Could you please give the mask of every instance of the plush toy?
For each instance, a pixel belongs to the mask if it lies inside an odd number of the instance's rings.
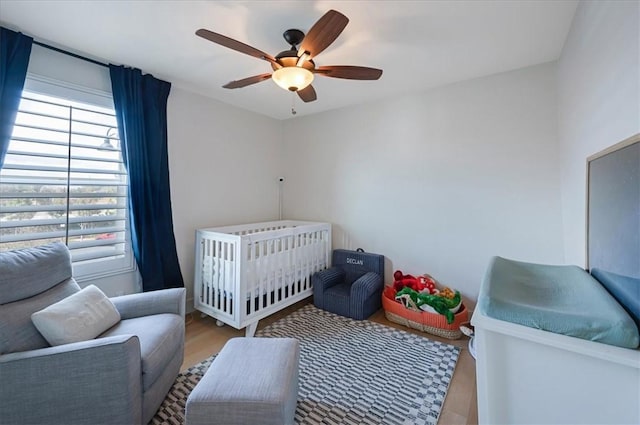
[[[410,288],[417,292],[427,292],[430,294],[436,293],[436,281],[430,276],[425,274],[421,276],[415,277],[411,275],[405,275],[400,270],[394,271],[394,282],[393,287],[398,291],[399,291],[406,287]]]
[[[433,308],[437,312],[445,316],[449,325],[454,322],[454,314],[449,310],[460,304],[461,298],[459,291],[455,291],[454,297],[450,298],[439,295],[432,295],[424,292],[422,293],[416,291],[408,287],[405,287],[396,293],[396,300],[409,297],[418,308],[422,305],[426,304]]]
[[[437,293],[436,284],[436,280],[427,274],[425,274],[419,277],[419,278],[428,290],[430,294],[432,294]]]

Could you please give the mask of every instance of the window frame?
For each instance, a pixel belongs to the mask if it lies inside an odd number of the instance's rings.
[[[31,73],[27,73],[23,92],[33,93],[96,106],[115,110],[111,93],[45,77]],[[127,193],[126,197],[125,220],[125,235],[124,256],[117,258],[100,258],[93,260],[86,260],[72,263],[74,278],[80,282],[103,278],[137,271],[137,265],[133,254],[130,221],[130,204]],[[129,180],[127,172],[127,192],[129,188]]]

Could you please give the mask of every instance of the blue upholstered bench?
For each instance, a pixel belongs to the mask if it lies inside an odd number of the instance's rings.
[[[298,369],[300,348],[298,341],[292,338],[234,338],[229,340],[215,359],[208,370],[189,396],[186,403],[185,416],[186,425],[243,425],[250,424],[273,425],[293,425],[297,401],[298,389]]]

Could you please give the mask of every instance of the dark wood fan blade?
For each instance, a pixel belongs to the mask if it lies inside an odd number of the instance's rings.
[[[305,102],[311,102],[316,100],[317,96],[315,90],[312,85],[310,85],[305,88],[301,90],[298,90],[297,93],[301,99]]]
[[[382,70],[373,68],[357,66],[323,66],[314,70],[314,73],[320,74],[328,77],[348,79],[359,80],[375,80],[379,79],[383,72]]]
[[[321,17],[311,28],[303,40],[298,51],[298,56],[302,56],[303,52],[309,52],[311,59],[327,48],[331,44],[332,44],[344,29],[350,20],[341,13],[334,10],[329,10],[326,14]]]
[[[196,35],[223,46],[242,53],[261,59],[276,63],[275,58],[271,55],[253,47],[238,41],[217,33],[204,29],[200,29],[196,31]]]
[[[250,77],[244,78],[244,79],[232,81],[224,85],[223,88],[231,89],[240,88],[253,84],[263,81],[271,77],[271,73],[267,73],[263,74],[257,75]]]

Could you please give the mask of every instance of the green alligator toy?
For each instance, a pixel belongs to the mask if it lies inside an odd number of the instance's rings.
[[[449,310],[455,307],[461,302],[461,295],[457,290],[453,298],[448,298],[424,293],[420,293],[408,287],[405,287],[396,294],[396,299],[404,295],[408,295],[418,308],[422,305],[426,304],[433,308],[436,312],[445,316],[449,325],[454,322],[454,314]]]

